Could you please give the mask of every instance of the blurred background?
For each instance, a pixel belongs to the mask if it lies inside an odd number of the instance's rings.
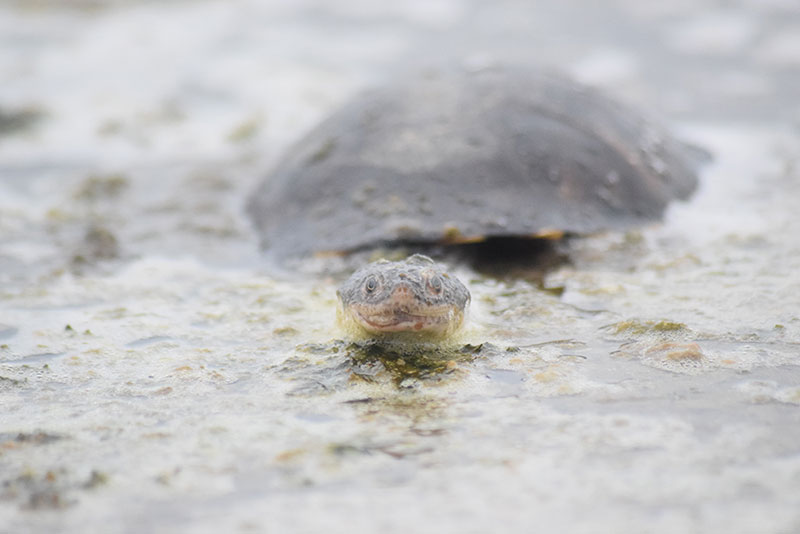
[[[451,60],[477,69],[494,61],[551,65],[630,103],[648,114],[686,130],[693,126],[747,121],[755,126],[796,128],[799,114],[795,96],[800,93],[800,10],[794,0],[680,1],[669,3],[608,0],[597,4],[579,1],[412,1],[391,7],[360,0],[330,1],[85,1],[7,0],[0,3],[0,77],[0,165],[7,222],[20,202],[25,202],[26,233],[44,223],[33,211],[64,207],[58,188],[76,189],[88,172],[103,176],[146,174],[128,188],[125,205],[137,202],[137,191],[155,201],[174,181],[143,170],[154,165],[189,165],[201,172],[222,165],[228,173],[243,173],[233,181],[237,196],[257,181],[288,145],[354,92],[400,71]],[[49,239],[38,248],[20,244],[28,258],[45,261]],[[127,236],[128,248],[160,246]],[[14,264],[14,254],[3,254],[7,271],[29,267]],[[184,189],[177,199],[164,200],[183,205],[192,195]],[[203,216],[193,213],[192,220],[170,223],[203,225]],[[222,232],[246,230],[230,220]],[[117,231],[127,232],[128,220],[118,220]],[[165,221],[154,224],[164,238]]]

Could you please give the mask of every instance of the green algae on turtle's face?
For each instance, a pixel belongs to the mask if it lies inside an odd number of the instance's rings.
[[[341,325],[355,338],[374,337],[404,342],[412,342],[444,339],[456,332],[462,325],[470,298],[469,292],[460,281],[426,256],[416,254],[404,261],[392,262],[384,260],[372,263],[356,271],[337,291],[339,299],[338,317]]]

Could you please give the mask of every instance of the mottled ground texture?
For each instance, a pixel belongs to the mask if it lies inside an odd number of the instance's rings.
[[[796,0],[672,1],[613,0],[596,5],[578,0],[401,2],[228,0],[175,2],[2,0],[0,12],[0,533],[273,532],[514,532],[791,533],[800,531],[800,244],[797,209],[800,193],[800,10]],[[665,223],[629,233],[597,236],[572,243],[572,261],[549,273],[542,287],[518,278],[490,278],[463,264],[455,269],[474,296],[469,323],[455,346],[426,356],[389,354],[365,343],[351,344],[334,324],[337,276],[275,274],[264,261],[244,210],[248,195],[289,145],[355,92],[421,60],[481,66],[498,59],[554,65],[667,122],[673,130],[715,154],[693,199],[670,209]]]

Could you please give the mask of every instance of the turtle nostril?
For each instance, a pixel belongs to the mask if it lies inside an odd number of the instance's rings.
[[[404,297],[409,296],[411,293],[411,289],[404,285],[401,285],[395,289],[393,293],[395,296]]]

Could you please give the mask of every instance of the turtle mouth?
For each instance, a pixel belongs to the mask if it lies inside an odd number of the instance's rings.
[[[464,315],[453,306],[443,306],[429,309],[411,311],[403,308],[382,308],[376,309],[372,307],[368,309],[359,307],[351,309],[351,316],[362,328],[372,333],[395,333],[400,332],[423,333],[444,334],[454,330],[460,325]]]

